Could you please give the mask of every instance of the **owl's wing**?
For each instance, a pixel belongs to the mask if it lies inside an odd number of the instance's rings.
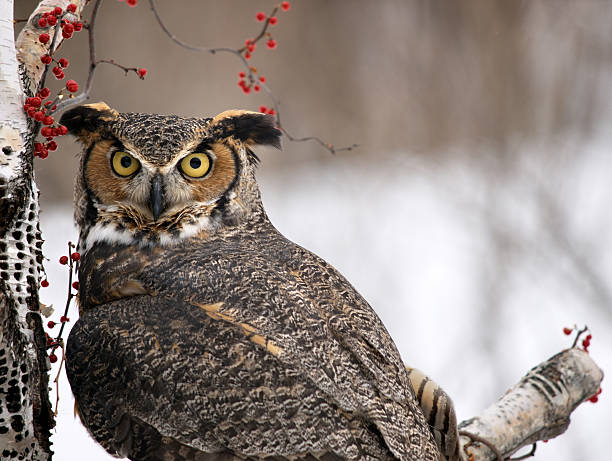
[[[154,250],[155,255],[147,255],[134,279],[157,296],[136,296],[109,303],[86,312],[71,334],[72,350],[89,351],[95,342],[105,344],[100,358],[86,354],[69,367],[69,374],[82,375],[81,385],[108,386],[103,377],[89,377],[94,360],[102,371],[121,357],[124,362],[113,374],[123,377],[117,390],[116,407],[156,428],[162,434],[204,451],[228,450],[251,455],[333,452],[346,459],[387,459],[392,455],[399,459],[437,460],[438,453],[409,386],[399,355],[380,320],[349,283],[326,263],[297,245],[274,241],[274,235],[254,248],[243,242],[226,242],[220,247]],[[114,268],[113,256],[99,258]]]
[[[336,453],[343,459],[390,459],[390,454],[381,438],[360,415],[347,413],[303,374],[300,364],[279,361],[280,347],[267,338],[259,336],[246,324],[236,323],[216,305],[197,305],[159,296],[136,296],[104,305],[84,313],[71,331],[67,346],[67,372],[84,423],[95,438],[110,452],[136,459],[153,459],[164,447],[164,437],[205,453],[235,453],[254,456],[324,455]]]

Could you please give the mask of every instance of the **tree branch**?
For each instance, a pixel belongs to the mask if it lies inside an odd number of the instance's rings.
[[[484,439],[497,448],[500,454],[506,457],[510,456],[521,448],[542,440],[547,440],[564,433],[570,422],[570,415],[581,403],[597,394],[604,374],[586,351],[577,348],[570,348],[559,353],[532,369],[497,402],[488,408],[479,416],[462,422],[459,426],[462,446],[467,458],[476,461],[496,461],[500,457],[480,439]],[[470,438],[467,433],[476,436]]]
[[[250,82],[256,82],[268,95],[272,101],[274,108],[274,112],[270,112],[271,115],[275,115],[278,127],[291,142],[301,142],[314,141],[333,154],[342,151],[350,151],[358,147],[358,144],[353,144],[349,146],[339,148],[315,136],[299,137],[292,136],[282,124],[280,116],[280,102],[274,95],[270,88],[263,82],[256,78],[253,68],[243,54],[248,49],[247,45],[235,49],[227,47],[214,48],[210,47],[197,46],[187,43],[180,39],[167,27],[158,11],[154,0],[149,0],[150,7],[160,27],[169,38],[178,45],[188,50],[196,52],[205,52],[213,54],[224,52],[235,55],[242,63],[246,71],[245,75]],[[279,10],[279,6],[275,6],[270,15],[266,17],[262,29],[254,39],[249,40],[250,44],[255,44],[265,37],[270,23],[270,19],[276,16]]]

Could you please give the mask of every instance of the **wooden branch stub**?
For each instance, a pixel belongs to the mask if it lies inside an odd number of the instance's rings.
[[[57,27],[58,31],[53,52],[60,46],[63,40],[59,23],[55,26],[44,28],[38,27],[38,19],[46,12],[52,11],[56,6],[65,9],[69,3],[74,3],[77,7],[76,13],[69,15],[77,21],[87,0],[44,0],[39,3],[37,7],[30,16],[25,26],[20,33],[16,41],[17,57],[24,71],[28,88],[24,88],[29,96],[36,94],[37,86],[41,79],[45,68],[45,66],[40,59],[42,55],[50,53],[50,49],[52,45],[52,40],[46,44],[42,44],[39,40],[39,36],[44,32],[49,33],[52,38]]]
[[[491,442],[506,458],[521,448],[541,440],[551,439],[565,432],[570,422],[570,415],[578,405],[598,392],[603,376],[603,372],[586,352],[577,348],[570,348],[559,353],[532,369],[496,403],[489,407],[479,416],[463,422],[459,425],[460,431],[465,431]],[[484,444],[472,441],[469,451],[475,461],[496,460],[496,455]],[[462,447],[470,443],[470,439],[462,435],[461,442]]]

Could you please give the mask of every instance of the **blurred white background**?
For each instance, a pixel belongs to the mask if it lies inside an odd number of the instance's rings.
[[[280,46],[274,51],[258,48],[252,59],[282,102],[284,124],[297,135],[317,135],[337,145],[360,143],[359,150],[331,155],[314,144],[284,142],[283,152],[263,151],[259,176],[265,206],[274,224],[291,239],[322,256],[342,272],[370,302],[390,330],[406,362],[427,372],[453,396],[460,420],[472,417],[498,398],[530,368],[571,344],[562,327],[588,324],[593,333],[591,355],[605,372],[612,364],[612,271],[610,206],[612,93],[612,3],[586,0],[532,1],[350,1],[296,0],[272,31]],[[269,102],[264,95],[243,95],[236,85],[240,65],[233,57],[189,53],[172,44],[159,30],[145,1],[133,9],[113,0],[106,1],[98,22],[98,56],[149,69],[145,82],[112,68],[99,68],[93,97],[121,110],[209,116],[231,107],[254,109]],[[54,305],[58,319],[65,302],[67,273],[56,261],[76,237],[71,218],[71,185],[77,166],[77,145],[66,139],[58,151],[36,165],[43,209],[42,222],[50,287],[41,291],[41,302]],[[170,27],[184,39],[203,45],[238,46],[258,32],[255,11],[271,11],[274,1],[179,1],[158,3]],[[607,438],[612,422],[612,409],[605,380],[599,403],[579,406],[565,435],[538,446],[536,460],[608,460]],[[74,417],[70,390],[62,370],[60,411],[53,441],[57,460],[112,460],[97,446]],[[67,76],[82,83],[86,67],[85,36],[75,36],[61,51],[72,61]],[[18,1],[16,17],[27,17],[35,1]]]

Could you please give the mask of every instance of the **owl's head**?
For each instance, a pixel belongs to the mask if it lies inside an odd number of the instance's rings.
[[[78,106],[64,113],[60,121],[84,146],[75,191],[75,219],[81,231],[81,245],[86,250],[96,242],[149,245],[171,245],[196,235],[206,236],[264,214],[253,172],[258,160],[252,149],[257,145],[280,147],[280,133],[272,116],[240,110],[226,111],[212,118],[190,118],[132,113],[119,113],[103,103]]]

